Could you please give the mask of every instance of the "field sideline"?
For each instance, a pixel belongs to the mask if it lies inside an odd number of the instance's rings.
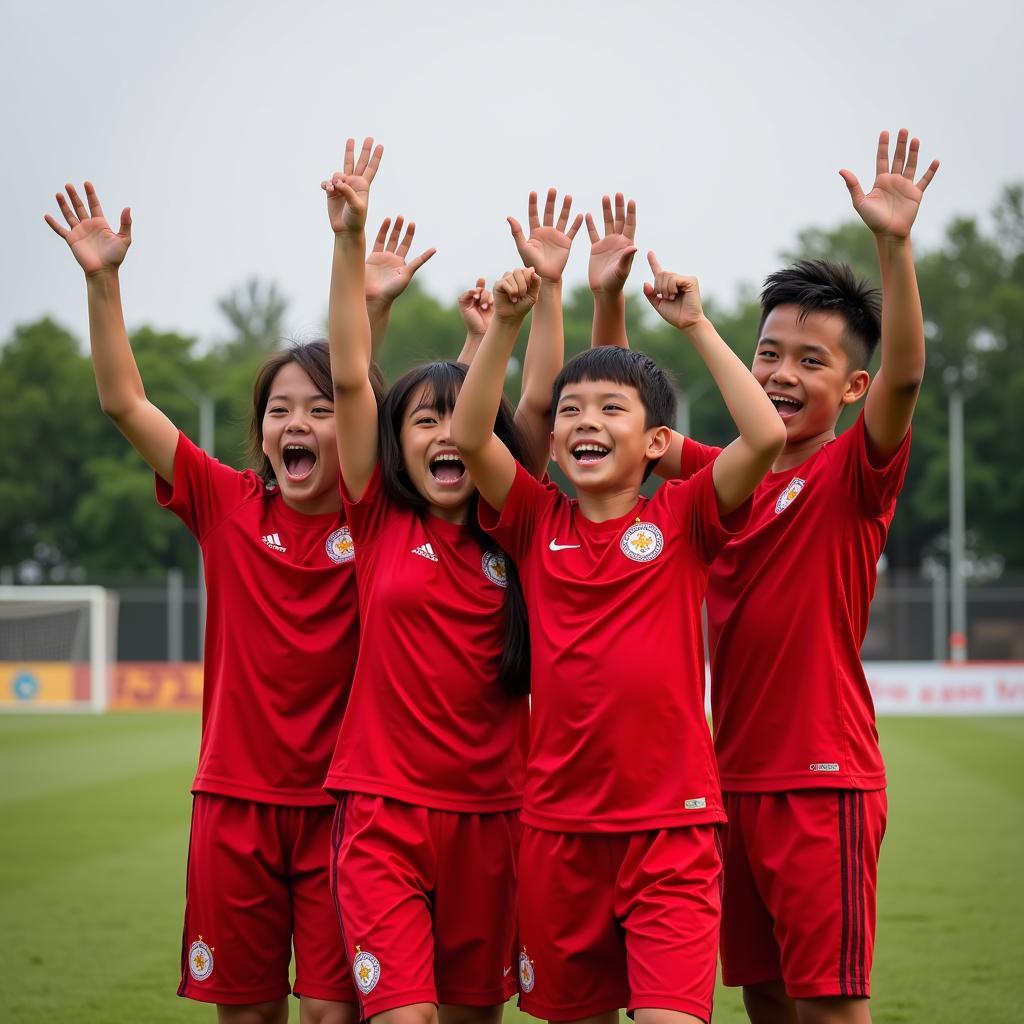
[[[4,943],[0,980],[0,1018],[19,1024],[59,1021],[69,1024],[162,1024],[215,1021],[214,1010],[176,997],[190,781],[194,769],[199,726],[198,715],[154,714],[90,716],[9,716],[0,718],[0,906]],[[883,847],[873,1006],[875,1022],[1016,1022],[1024,1018],[1024,718],[882,719],[880,730],[889,772],[889,827]],[[714,1024],[745,1022],[738,992],[719,989]],[[509,1006],[505,1021],[531,1020]]]

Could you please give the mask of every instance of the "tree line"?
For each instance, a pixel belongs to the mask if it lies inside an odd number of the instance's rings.
[[[939,245],[916,253],[928,342],[928,368],[915,419],[911,466],[886,552],[890,566],[915,571],[928,559],[945,560],[948,525],[948,379],[955,373],[965,382],[965,470],[970,557],[994,574],[1003,565],[1024,568],[1024,474],[1019,469],[1024,430],[1024,184],[1007,185],[988,218],[958,217],[949,224]],[[169,566],[195,573],[194,542],[178,521],[155,505],[151,473],[99,410],[86,345],[50,318],[16,327],[0,348],[0,546],[0,569],[21,582],[70,582],[162,578]],[[225,341],[201,348],[196,338],[141,326],[130,335],[148,395],[189,435],[197,439],[201,396],[212,398],[216,414],[215,453],[222,461],[243,468],[253,376],[263,357],[280,345],[288,304],[275,286],[253,279],[218,302],[229,329]],[[701,361],[678,334],[653,317],[638,291],[627,300],[627,322],[632,346],[648,353],[675,376],[690,434],[703,442],[725,444],[734,436],[731,421]],[[441,302],[414,282],[395,305],[380,362],[389,381],[418,361],[455,357],[464,334],[456,304]],[[876,252],[871,234],[858,222],[803,231],[779,261],[822,256],[845,261],[877,284]],[[717,328],[746,362],[753,356],[759,320],[756,290],[748,287],[731,305],[705,303]],[[592,305],[589,290],[582,286],[565,297],[566,357],[589,346]],[[517,396],[525,330],[508,381],[509,397]]]

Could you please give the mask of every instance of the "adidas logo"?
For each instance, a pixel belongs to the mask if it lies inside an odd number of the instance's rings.
[[[277,532],[262,536],[263,543],[273,550],[280,552],[286,552],[286,547],[282,545],[279,536]]]
[[[436,562],[439,561],[430,543],[429,542],[413,549],[411,553],[419,555],[429,560]]]

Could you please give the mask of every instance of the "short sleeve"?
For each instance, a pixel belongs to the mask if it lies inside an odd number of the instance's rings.
[[[172,484],[155,474],[156,498],[160,505],[175,513],[200,542],[235,509],[246,501],[260,496],[265,489],[263,482],[253,471],[240,472],[218,461],[197,446],[180,430],[174,460],[174,479]]]
[[[685,435],[681,452],[681,466],[679,479],[686,480],[694,475],[705,466],[714,462],[722,450],[721,448],[702,444]]]
[[[835,442],[826,449],[830,457],[841,459],[840,474],[849,492],[863,512],[871,517],[890,513],[904,484],[909,462],[911,435],[910,429],[897,449],[881,464],[872,456],[870,439],[867,432],[863,410],[853,425]]]
[[[725,544],[743,530],[748,522],[752,505],[752,498],[725,517],[721,516],[714,487],[712,462],[705,465],[687,480],[667,481],[656,494],[656,500],[664,500],[668,505],[683,534],[708,565],[715,559]]]
[[[367,544],[372,542],[380,533],[387,518],[390,502],[384,489],[378,462],[374,468],[364,493],[358,501],[352,501],[345,486],[343,478],[339,478],[339,485],[345,508],[346,518],[356,544]]]
[[[536,525],[544,511],[552,504],[558,493],[557,487],[550,483],[545,484],[538,481],[517,461],[515,478],[500,514],[481,499],[478,508],[479,525],[516,561],[522,560],[529,549]]]

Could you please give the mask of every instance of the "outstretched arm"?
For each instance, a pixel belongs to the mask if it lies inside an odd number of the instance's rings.
[[[739,431],[739,437],[718,456],[713,467],[713,479],[720,511],[724,514],[734,511],[751,495],[785,444],[787,430],[767,395],[741,361],[720,336],[703,312],[697,279],[664,271],[652,251],[648,257],[655,279],[653,284],[644,283],[644,294],[662,317],[686,335],[707,366]]]
[[[924,322],[909,236],[925,190],[940,166],[935,159],[915,184],[920,141],[913,137],[908,144],[908,131],[899,130],[890,168],[888,131],[880,134],[876,155],[876,176],[872,190],[865,195],[855,175],[845,168],[839,172],[846,183],[856,212],[874,234],[879,258],[883,294],[880,367],[870,387],[865,403],[865,427],[876,453],[883,460],[895,452],[908,431],[923,380],[925,365]]]
[[[592,248],[588,269],[588,282],[594,297],[594,312],[592,334],[592,346],[613,345],[628,348],[626,329],[624,289],[637,248],[634,244],[636,225],[636,209],[634,200],[625,201],[622,193],[616,193],[613,215],[611,198],[607,195],[602,198],[602,207],[605,235],[601,238],[592,216],[588,212],[586,221]]]
[[[393,303],[405,290],[420,267],[436,253],[436,248],[430,248],[406,263],[406,261],[417,227],[410,221],[402,237],[404,218],[398,215],[391,227],[391,218],[385,218],[379,230],[372,250],[365,262],[365,280],[364,289],[367,311],[371,327],[371,350],[376,357],[387,328]]]
[[[512,455],[493,430],[501,400],[506,369],[524,317],[535,304],[540,291],[541,279],[531,267],[506,273],[495,286],[495,314],[470,367],[456,403],[451,422],[451,438],[457,447],[479,493],[490,506],[500,511],[506,500],[515,478],[516,464]]]
[[[67,199],[59,192],[55,198],[68,227],[63,226],[49,213],[44,218],[53,230],[65,240],[85,273],[87,289],[92,360],[101,407],[148,464],[168,483],[173,483],[173,467],[178,438],[177,429],[164,413],[148,400],[131,348],[123,317],[119,284],[119,267],[131,243],[131,217],[129,208],[122,210],[119,231],[115,234],[107,223],[93,184],[85,182],[88,210],[72,185],[66,184]]]
[[[570,253],[572,243],[583,221],[582,215],[577,215],[570,226],[572,196],[564,196],[557,222],[554,215],[557,193],[552,187],[547,194],[542,223],[538,215],[537,192],[530,192],[528,208],[530,232],[528,239],[516,218],[508,218],[515,243],[525,266],[533,268],[540,277],[540,291],[533,313],[524,361],[521,396],[516,411],[516,423],[525,441],[525,465],[538,479],[544,475],[549,457],[552,388],[564,361],[564,329],[562,307],[562,275]]]
[[[354,151],[354,140],[350,138],[345,147],[344,172],[337,172],[321,185],[327,196],[328,217],[334,234],[334,249],[328,315],[328,334],[335,401],[335,421],[342,476],[349,496],[357,502],[366,490],[377,459],[378,433],[376,400],[369,379],[372,351],[371,330],[365,302],[365,227],[370,185],[377,171],[383,150],[382,145],[374,148],[372,138],[366,138],[357,161]]]
[[[479,277],[476,282],[475,286],[460,294],[457,300],[459,310],[467,331],[463,348],[456,361],[469,366],[493,317],[493,296],[486,288],[485,278]]]

